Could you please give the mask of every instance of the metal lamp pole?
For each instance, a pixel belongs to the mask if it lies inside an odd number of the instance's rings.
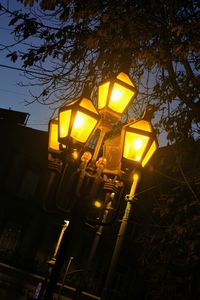
[[[86,267],[86,270],[89,270],[94,257],[95,256],[98,245],[101,238],[104,227],[105,226],[101,225],[98,228],[98,229],[95,234],[95,236],[90,252]],[[103,217],[102,222],[106,222],[109,212],[112,208],[112,194],[111,196],[108,194],[109,199],[110,197],[109,201],[106,206]]]
[[[126,231],[129,217],[131,209],[134,199],[135,193],[139,179],[140,177],[138,171],[136,174],[136,171],[133,175],[133,182],[130,190],[130,194],[126,195],[125,199],[126,199],[127,202],[125,210],[118,233],[116,242],[111,261],[106,280],[102,296],[102,300],[108,300],[108,293],[112,280],[114,272],[115,272],[116,264],[118,260],[120,253],[123,241]]]
[[[53,294],[55,290],[60,274],[62,268],[65,260],[66,252],[67,248],[69,244],[74,230],[79,219],[81,219],[82,210],[82,206],[81,201],[79,201],[78,197],[82,183],[83,178],[83,174],[85,171],[89,158],[90,157],[84,157],[81,164],[80,169],[80,176],[79,176],[74,196],[75,200],[75,203],[73,207],[71,212],[71,216],[69,222],[65,228],[61,233],[61,237],[59,240],[59,246],[56,252],[56,258],[55,263],[50,276],[44,296],[44,300],[50,300],[53,298]]]

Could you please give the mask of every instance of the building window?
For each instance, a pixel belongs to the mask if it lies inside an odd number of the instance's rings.
[[[7,259],[12,258],[12,257],[16,250],[18,244],[20,240],[20,236],[22,231],[22,227],[21,225],[9,222],[7,222],[2,232],[0,239],[0,250],[2,257],[6,258]]]

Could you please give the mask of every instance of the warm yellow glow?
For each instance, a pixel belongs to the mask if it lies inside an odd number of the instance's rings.
[[[153,154],[156,150],[158,146],[157,140],[152,126],[150,122],[144,119],[141,119],[141,120],[125,125],[123,129],[123,136],[122,134],[123,142],[123,156],[124,158],[134,162],[134,161],[141,165],[143,167],[145,166],[152,156]]]
[[[77,142],[83,143],[87,142],[88,139],[97,125],[100,119],[100,115],[97,109],[91,100],[83,97],[75,100],[71,102],[60,108],[59,113],[59,140],[62,144],[69,145],[71,144],[71,140],[73,139]]]
[[[96,208],[101,208],[102,204],[101,201],[97,200],[93,200],[95,201],[93,203]]]
[[[141,161],[142,156],[145,150],[147,145],[150,138],[148,136],[142,135],[132,132],[127,131],[125,135],[124,151],[123,154],[124,158],[138,162]]]
[[[87,98],[82,98],[82,99],[79,105],[84,108],[92,112],[97,113],[98,113],[97,109],[96,108],[91,100]]]
[[[71,108],[70,110],[62,111],[60,112],[59,117],[59,136],[60,138],[64,138],[67,137],[69,130],[70,121],[71,115]]]
[[[110,112],[110,114],[113,114],[113,112],[115,116],[119,116],[124,113],[125,109],[127,109],[128,106],[136,93],[136,90],[134,85],[129,76],[125,73],[121,72],[116,77],[105,83],[103,83],[99,86],[98,93],[98,106],[99,110],[101,110],[106,109],[103,111]],[[112,86],[112,91],[111,89]]]
[[[135,140],[134,139],[133,146],[135,150],[137,150],[141,149],[141,148],[143,144],[142,140],[143,139],[139,138]]]
[[[135,159],[135,160],[139,162],[141,159],[141,154],[138,154]]]
[[[113,87],[112,93],[110,99],[110,101],[108,105],[109,108],[118,113],[122,114],[128,105],[132,98],[134,94],[134,91],[130,90],[123,86],[117,83],[116,82]]]
[[[134,182],[136,180],[137,182],[140,176],[138,173],[134,173],[133,178]]]
[[[60,134],[62,138],[65,134],[65,131],[63,127],[60,128]]]
[[[107,82],[99,86],[98,99],[98,109],[102,109],[106,106],[107,96],[108,98],[108,93],[110,82]]]
[[[84,126],[84,117],[85,117],[82,113],[82,116],[79,112],[77,113],[73,126],[74,131],[75,129],[78,130],[83,126]]]
[[[121,91],[118,89],[119,90],[116,89],[114,90],[113,90],[112,94],[111,99],[115,102],[119,101],[122,95]]]
[[[97,120],[94,118],[90,116],[85,114],[82,112],[78,111],[76,115],[71,133],[71,137],[75,139],[77,141],[84,143],[86,142],[89,136],[95,127],[97,123]]]
[[[48,145],[50,149],[57,151],[59,151],[58,133],[58,124],[54,123],[53,124],[53,119],[51,123],[50,122],[49,135],[49,145]]]
[[[142,119],[143,120],[140,120],[136,122],[131,125],[130,124],[130,128],[133,128],[142,130],[148,132],[152,132],[152,128],[151,123],[147,121]]]
[[[148,161],[149,161],[153,154],[156,150],[157,149],[157,145],[155,141],[154,141],[151,146],[145,157],[142,162],[142,167],[144,167]]]
[[[118,74],[117,79],[118,79],[133,87],[134,87],[134,85],[130,78],[126,73],[122,72]]]
[[[72,154],[73,159],[76,160],[78,159],[79,153],[77,150],[78,149],[73,149]]]

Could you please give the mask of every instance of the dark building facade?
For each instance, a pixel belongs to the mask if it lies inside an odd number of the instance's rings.
[[[0,232],[1,278],[0,299],[4,300],[19,299],[39,299],[39,289],[49,275],[49,266],[47,262],[52,258],[62,227],[64,219],[68,218],[68,214],[56,208],[56,204],[54,190],[54,186],[47,200],[46,195],[46,188],[49,180],[47,146],[48,140],[48,133],[26,127],[27,114],[23,113],[4,110],[0,110],[0,131],[1,135],[0,160],[0,195],[1,201],[0,216]],[[139,275],[137,261],[143,251],[142,244],[138,242],[153,219],[152,212],[158,198],[181,183],[184,191],[200,185],[200,175],[199,142],[194,142],[178,147],[168,147],[160,149],[143,172],[137,191],[120,255],[115,271],[111,296],[107,300],[152,299],[147,297],[149,276]],[[66,253],[66,257],[59,283],[58,293],[65,295],[65,299],[73,299],[76,289],[82,292],[78,299],[99,299],[102,292],[116,240],[121,220],[126,203],[123,197],[129,192],[130,182],[129,187],[124,192],[114,221],[103,228],[102,234],[89,272],[84,272],[98,226],[87,224],[83,224],[82,220],[78,223]],[[68,173],[65,179],[67,183],[72,174]],[[64,187],[62,193],[64,198],[66,193]],[[183,181],[185,175],[188,180]],[[182,167],[180,172],[180,162]]]
[[[45,212],[43,208],[43,196],[44,182],[47,171],[47,133],[26,127],[26,122],[29,114],[1,109],[0,112],[0,132],[2,140],[0,150],[0,200],[1,198],[0,219],[0,235],[1,275],[1,280],[2,286],[0,294],[0,299],[28,299],[27,293],[32,293],[34,288],[34,284],[37,285],[38,279],[29,279],[35,283],[27,289],[26,276],[22,271],[37,274],[44,276],[47,267],[47,262],[55,244],[59,228],[62,224],[62,218],[53,217]],[[14,278],[8,278],[13,272]]]

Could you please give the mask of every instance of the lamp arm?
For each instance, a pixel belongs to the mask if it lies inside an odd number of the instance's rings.
[[[112,208],[111,208],[111,204],[109,210],[115,211],[115,212],[113,216],[108,222],[107,217],[106,215],[106,219],[104,215],[101,221],[100,220],[96,220],[89,218],[86,216],[84,216],[83,220],[86,225],[95,226],[108,226],[114,223],[118,217],[119,212],[121,207],[120,204],[120,200],[122,197],[124,190],[124,186],[123,184],[118,186],[120,187],[119,193],[118,200],[119,198],[118,204],[116,209]],[[110,205],[114,199],[111,196],[112,200],[110,200]],[[108,197],[108,193],[105,195],[106,199]],[[111,195],[112,193],[112,191],[109,192]],[[107,204],[108,206],[108,203]]]
[[[80,174],[78,180],[78,182],[76,188],[75,194],[79,197],[80,197],[80,191],[86,174],[87,163],[88,165],[89,160],[86,160],[82,161],[82,162],[79,169],[80,170]]]
[[[105,136],[108,131],[108,128],[107,128],[103,126],[102,126],[100,130],[100,135],[97,142],[93,155],[91,163],[92,168],[95,163],[97,159],[101,146],[103,142],[103,140]]]

